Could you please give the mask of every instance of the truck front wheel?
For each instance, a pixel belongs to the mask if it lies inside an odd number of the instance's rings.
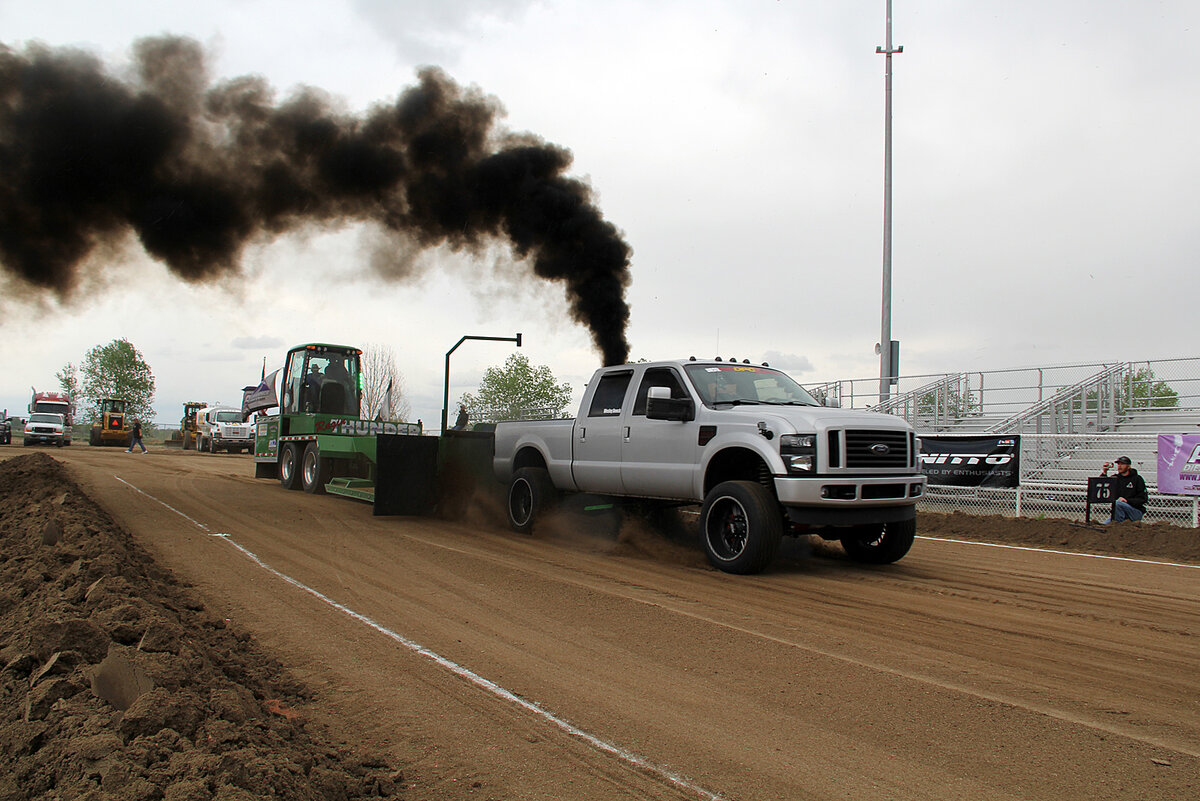
[[[528,534],[532,532],[536,518],[551,505],[554,495],[554,488],[547,471],[539,467],[526,467],[516,470],[510,482],[507,495],[507,515],[510,528],[519,533]]]
[[[753,481],[728,481],[717,485],[706,496],[700,516],[703,545],[709,562],[721,571],[738,574],[751,574],[761,572],[775,556],[782,538],[783,524],[778,504],[767,488]]]
[[[279,462],[279,480],[284,489],[295,490],[300,489],[299,472],[299,459],[297,444],[292,442],[288,442],[283,444]]]
[[[844,549],[849,557],[855,561],[870,564],[889,564],[897,561],[907,554],[915,540],[916,528],[915,518],[908,520],[854,527],[840,538]]]
[[[301,467],[301,477],[302,487],[305,492],[312,494],[324,494],[326,484],[328,484],[331,476],[331,468],[330,461],[321,457],[316,441],[308,444],[304,451]]]

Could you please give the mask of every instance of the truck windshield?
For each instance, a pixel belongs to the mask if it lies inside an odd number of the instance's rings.
[[[306,412],[339,415],[358,415],[360,381],[358,351],[316,346],[293,351],[288,369],[283,410],[287,413]]]
[[[685,367],[687,374],[704,404],[711,407],[723,404],[772,404],[814,406],[820,405],[811,395],[787,375],[771,368],[743,364],[730,363],[726,364],[690,364]]]
[[[216,413],[216,422],[221,423],[242,423],[242,414],[238,411],[230,410],[228,411],[220,411]]]
[[[63,425],[63,417],[57,414],[39,413],[32,413],[29,418],[30,423],[56,424]]]

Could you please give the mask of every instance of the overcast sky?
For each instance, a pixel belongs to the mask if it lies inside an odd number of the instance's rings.
[[[439,65],[454,81],[492,96],[506,109],[505,127],[569,148],[575,159],[569,174],[590,184],[599,208],[632,247],[629,338],[633,360],[720,355],[772,360],[803,383],[878,375],[883,229],[884,73],[885,0],[605,0],[335,0],[38,2],[0,0],[0,42],[20,52],[33,42],[92,51],[121,76],[137,39],[164,33],[192,36],[206,48],[212,81],[260,74],[283,101],[301,85],[321,88],[355,115],[396,99],[424,64]],[[1189,298],[1197,296],[1200,243],[1200,70],[1200,5],[1193,0],[1008,0],[1002,3],[896,0],[893,9],[894,120],[893,337],[902,341],[902,374],[1193,356]],[[463,335],[524,336],[523,354],[579,389],[600,361],[587,331],[569,319],[561,287],[531,278],[515,284],[494,279],[503,248],[481,259],[439,250],[422,256],[426,269],[410,282],[381,284],[367,268],[369,230],[345,228],[282,237],[245,251],[240,282],[218,286],[183,284],[131,242],[123,254],[105,256],[108,285],[70,304],[0,301],[5,366],[0,405],[23,415],[30,387],[55,388],[55,372],[93,347],[123,336],[139,347],[156,375],[159,421],[178,421],[185,399],[240,403],[240,388],[280,364],[288,347],[305,342],[382,343],[395,349],[416,417],[431,425],[440,415],[445,352]],[[468,342],[452,358],[451,402],[513,351],[509,343]]]

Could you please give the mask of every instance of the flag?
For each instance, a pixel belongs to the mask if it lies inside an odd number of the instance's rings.
[[[275,379],[280,370],[273,371],[270,375],[265,374],[265,361],[264,363],[264,374],[259,384],[255,387],[245,387],[243,393],[242,413],[244,418],[248,419],[250,415],[257,411],[279,406],[274,387]]]
[[[385,420],[392,420],[392,402],[393,382],[390,378],[389,383],[381,406],[380,413]]]

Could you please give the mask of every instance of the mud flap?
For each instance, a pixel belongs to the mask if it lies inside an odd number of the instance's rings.
[[[438,439],[433,437],[389,434],[377,434],[376,439],[376,472],[373,515],[398,515],[421,516],[433,514],[437,499]]]

